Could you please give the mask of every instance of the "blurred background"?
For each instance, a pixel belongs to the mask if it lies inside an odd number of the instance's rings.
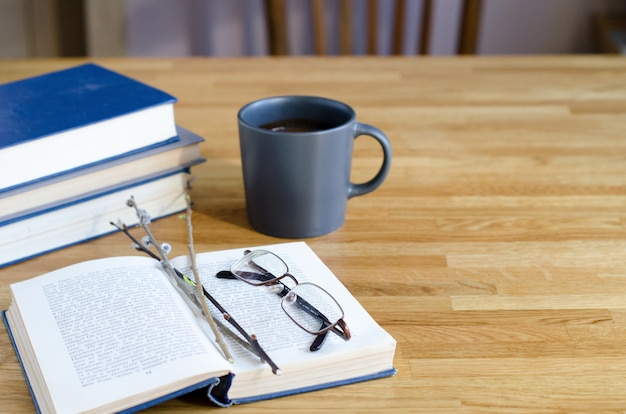
[[[0,0],[0,58],[18,58],[62,56],[254,56],[277,54],[272,45],[272,29],[268,27],[270,7],[280,1],[283,15],[280,24],[284,25],[289,43],[283,54],[315,54],[314,39],[309,30],[316,16],[308,0]],[[464,53],[487,55],[512,54],[620,53],[625,40],[623,18],[626,13],[626,0],[476,0],[470,2],[474,8],[469,20],[473,32],[469,47]],[[423,53],[419,42],[427,43],[427,54],[448,55],[459,53],[459,22],[467,17],[467,2],[462,0],[402,0],[401,18],[395,11],[400,0],[351,0],[348,9],[355,23],[350,30],[353,41],[352,54],[373,53],[368,50],[366,24],[359,24],[375,9],[377,30],[374,53],[383,55],[392,53],[409,54]],[[343,0],[316,0],[325,20],[324,30],[329,37],[338,36],[344,26],[338,18],[341,13]],[[390,39],[398,26],[399,18],[403,21],[402,30],[407,39],[395,53]],[[339,54],[340,50],[329,41],[326,53]],[[424,35],[427,26],[430,34]]]

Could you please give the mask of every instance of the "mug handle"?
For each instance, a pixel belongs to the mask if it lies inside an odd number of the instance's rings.
[[[380,130],[373,126],[357,122],[356,125],[354,139],[358,138],[360,136],[366,135],[375,138],[380,144],[383,150],[383,162],[381,167],[377,174],[369,181],[360,184],[350,183],[348,194],[348,198],[350,198],[366,194],[373,191],[382,184],[389,172],[391,164],[391,159],[392,155],[390,142],[386,135]]]

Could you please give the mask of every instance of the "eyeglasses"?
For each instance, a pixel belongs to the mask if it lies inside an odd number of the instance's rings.
[[[253,286],[267,286],[274,293],[282,297],[281,307],[288,317],[298,326],[305,331],[318,337],[311,346],[311,350],[318,350],[322,345],[328,332],[332,332],[345,340],[350,340],[350,332],[343,318],[345,313],[337,301],[326,290],[315,284],[307,282],[301,283],[290,273],[287,264],[278,256],[271,252],[264,250],[244,251],[244,256],[231,266],[230,272],[219,272],[218,277],[230,277],[227,273]],[[290,279],[295,283],[295,287],[289,287],[282,282],[286,279]]]

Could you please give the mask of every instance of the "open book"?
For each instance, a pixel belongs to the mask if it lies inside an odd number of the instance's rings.
[[[224,406],[294,394],[392,375],[395,340],[381,328],[308,246],[302,241],[261,247],[280,256],[300,283],[310,281],[330,292],[343,308],[352,336],[349,342],[330,334],[321,349],[314,352],[308,351],[314,336],[297,327],[282,310],[279,296],[264,294],[266,287],[251,286],[239,280],[216,278],[217,271],[228,270],[243,254],[245,248],[197,254],[197,263],[203,285],[248,332],[257,336],[260,344],[281,370],[282,375],[274,375],[270,368],[228,335],[224,336],[236,361],[231,364],[224,358],[205,320],[192,311],[156,260],[140,256],[106,258],[80,263],[28,280],[11,285],[12,302],[4,317],[38,408],[42,413],[135,411],[198,389],[206,389],[207,399]],[[188,255],[171,260],[174,267],[190,275]]]

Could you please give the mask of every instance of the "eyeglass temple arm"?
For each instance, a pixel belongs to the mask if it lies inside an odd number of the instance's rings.
[[[351,336],[350,332],[344,320],[340,319],[337,323],[341,328],[341,330],[336,328],[336,326],[330,329],[332,331],[339,336],[345,340],[349,340]],[[325,341],[328,336],[328,331],[317,335],[316,338],[311,345],[310,348],[311,351],[316,351],[320,349],[323,345]],[[320,331],[324,330],[330,324],[326,321],[322,321],[322,324],[320,328]]]

